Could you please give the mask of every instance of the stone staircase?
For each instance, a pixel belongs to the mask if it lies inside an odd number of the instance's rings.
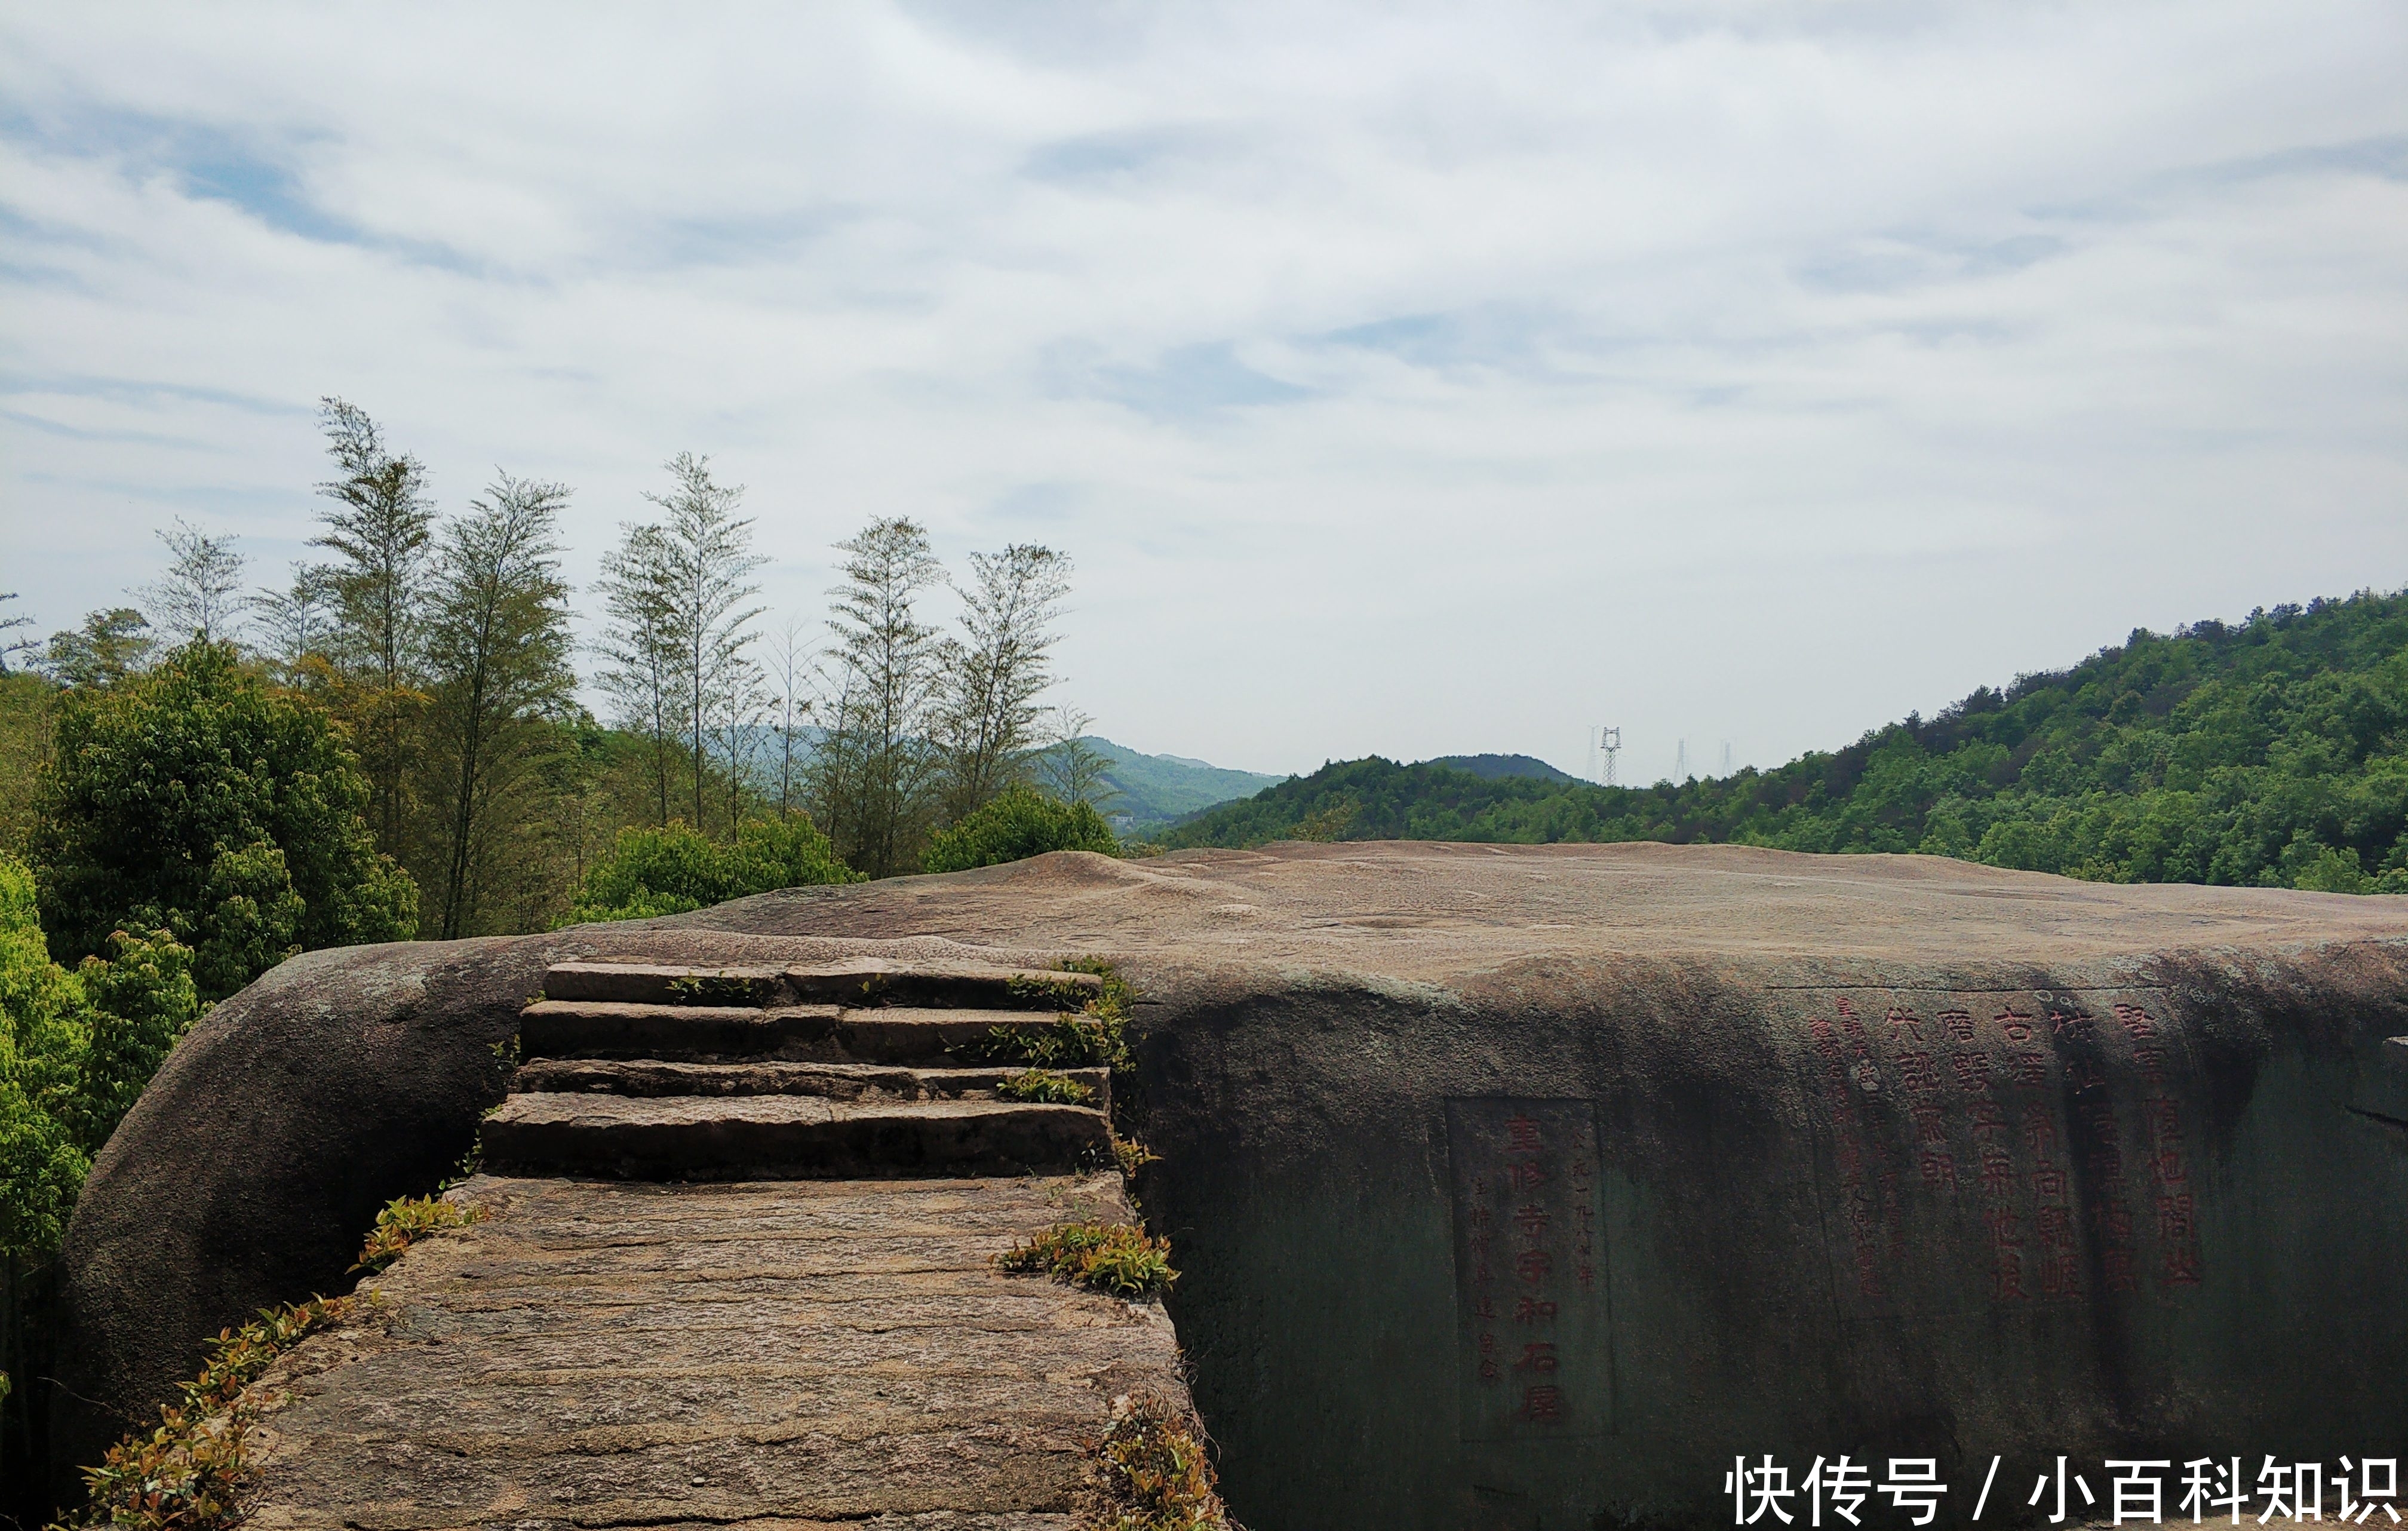
[[[486,1170],[454,1191],[487,1215],[470,1227],[422,1241],[379,1277],[346,1321],[295,1347],[268,1377],[242,1509],[251,1531],[698,1531],[721,1525],[756,1531],[1078,1531],[1116,1397],[1187,1400],[1174,1333],[1161,1306],[997,1269],[995,1257],[1059,1220],[1135,1221],[1107,1129],[1108,1069],[1061,1070],[1093,1092],[1088,1106],[1013,1102],[997,1090],[1017,1069],[972,1060],[996,1027],[1051,1026],[1101,990],[1090,975],[870,960],[819,966],[676,967],[629,961],[557,962],[524,1012],[513,1092],[482,1129]]]
[[[543,995],[522,1012],[521,1057],[509,1099],[482,1128],[486,1167],[494,1175],[664,1180],[854,1179],[1069,1174],[1111,1164],[1108,1069],[1057,1070],[1087,1090],[1090,1105],[1006,1100],[998,1088],[1021,1068],[972,1062],[965,1056],[1000,1027],[1044,1026],[1101,992],[1093,975],[861,960],[820,966],[683,967],[635,962],[560,962],[547,970]]]

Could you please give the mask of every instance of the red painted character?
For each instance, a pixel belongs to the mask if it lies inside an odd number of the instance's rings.
[[[1552,1383],[1526,1388],[1522,1406],[1518,1412],[1520,1418],[1535,1422],[1554,1421],[1561,1417],[1564,1400],[1560,1389]]]
[[[1550,1375],[1558,1369],[1555,1347],[1552,1342],[1526,1342],[1521,1359],[1514,1364],[1516,1372],[1533,1372]]]

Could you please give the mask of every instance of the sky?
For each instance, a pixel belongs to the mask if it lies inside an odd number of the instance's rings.
[[[2398,1],[1947,4],[1695,1],[1657,6],[1059,5],[193,7],[0,5],[0,585],[48,632],[155,576],[173,518],[235,537],[263,585],[308,555],[324,465],[316,401],[344,397],[428,464],[439,506],[459,511],[502,470],[570,484],[568,575],[581,586],[681,450],[748,489],[770,628],[823,621],[837,542],[876,516],[918,518],[945,559],[1036,540],[1076,560],[1058,696],[1123,744],[1275,773],[1360,756],[1522,751],[1583,773],[1593,726],[1623,729],[1622,780],[1779,761],[2153,628],[2408,582],[2408,18]]]

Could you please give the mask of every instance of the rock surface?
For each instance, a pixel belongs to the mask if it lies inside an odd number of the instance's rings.
[[[1111,956],[1137,987],[1135,1104],[1159,1162],[1140,1188],[1186,1273],[1171,1300],[1236,1516],[1263,1531],[1290,1527],[1553,1527],[1711,1514],[1731,1454],[1936,1454],[1958,1486],[1996,1452],[2016,1471],[2071,1455],[2360,1454],[2408,1433],[2408,1152],[2395,1036],[2408,1035],[2408,901],[2247,889],[2093,885],[1921,858],[1820,858],[1728,847],[1340,845],[1182,854],[1134,864],[1070,853],[964,874],[778,893],[670,919],[506,941],[322,954],[290,965],[217,1012],[176,1055],[102,1156],[69,1237],[72,1386],[104,1421],[146,1413],[197,1360],[199,1339],[258,1306],[338,1286],[377,1203],[430,1185],[494,1098],[485,1062],[548,961],[573,957],[780,967],[861,958],[1031,966],[1071,953]]]
[[[620,1185],[478,1177],[455,1194],[494,1208],[492,1220],[423,1242],[365,1290],[361,1318],[305,1341],[262,1381],[265,1394],[290,1398],[258,1427],[260,1470],[244,1507],[257,1531],[626,1528],[885,1526],[1062,1531],[1116,1394],[1180,1390],[1172,1332],[1157,1303],[1133,1304],[993,1269],[988,1257],[1069,1213],[1127,1219],[1116,1175],[1080,1179]]]

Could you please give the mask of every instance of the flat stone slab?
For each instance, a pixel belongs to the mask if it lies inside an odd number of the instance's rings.
[[[1055,1011],[1077,1008],[1102,993],[1102,979],[1091,974],[863,958],[825,964],[787,968],[784,976],[787,988],[798,1000],[832,1002],[853,1006],[871,1004]]]
[[[273,1402],[252,1435],[259,1465],[243,1504],[253,1531],[552,1531],[740,1525],[751,1531],[870,1525],[932,1531],[1070,1531],[1072,1501],[1116,1394],[1151,1393],[1184,1402],[1172,1328],[1161,1310],[991,1268],[990,1255],[1073,1212],[1115,1220],[1130,1217],[1116,1175],[1073,1178],[638,1185],[477,1177],[459,1193],[496,1208],[493,1220],[423,1242],[363,1291],[357,1318],[298,1345],[259,1384]]]
[[[648,1003],[544,1000],[529,1005],[522,1013],[520,1033],[523,1054],[536,1058],[781,1059],[803,1062],[908,1064],[941,1062],[955,1049],[985,1038],[994,1028],[1048,1024],[1050,1017],[1023,1010],[888,1006],[851,1009],[823,1003],[768,1007],[685,1005]]]
[[[1023,1071],[1015,1067],[916,1068],[871,1064],[800,1062],[774,1060],[730,1062],[545,1058],[522,1065],[512,1080],[513,1092],[605,1093],[630,1096],[811,1095],[842,1100],[915,1101],[993,1097],[1001,1082]],[[1054,1071],[1088,1088],[1098,1109],[1110,1109],[1110,1071],[1101,1067]]]
[[[558,1000],[591,1000],[693,1005],[768,1004],[783,997],[782,968],[774,965],[744,964],[715,967],[646,962],[596,960],[556,962],[546,970],[543,997]]]
[[[656,1179],[874,1178],[924,1176],[1001,1176],[1070,1172],[1111,1162],[1109,1129],[1101,1112],[1085,1107],[996,1101],[857,1102],[793,1094],[672,1097],[549,1092],[514,1094],[484,1123],[481,1139],[487,1163],[496,1173]]]
[[[843,1012],[832,1004],[767,1007],[749,1005],[689,1005],[642,1002],[547,999],[526,1006],[520,1018],[521,1052],[529,1057],[805,1057],[823,1055],[835,1062],[835,1034]]]
[[[546,971],[544,998],[684,1005],[767,1005],[794,1001],[851,1005],[891,1004],[1049,1011],[1077,1008],[1101,993],[1101,979],[1095,975],[954,962],[910,962],[870,957],[814,965],[733,964],[723,966],[666,964],[641,960],[576,960],[554,963]]]

